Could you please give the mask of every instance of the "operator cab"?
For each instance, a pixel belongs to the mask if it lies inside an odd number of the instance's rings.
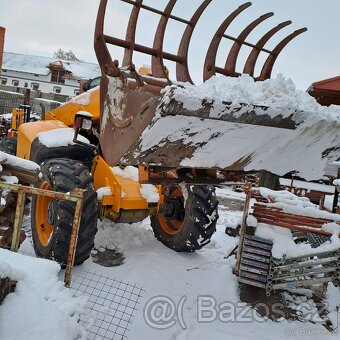
[[[97,77],[92,79],[90,79],[84,83],[82,88],[84,92],[85,92],[100,85],[101,76]]]

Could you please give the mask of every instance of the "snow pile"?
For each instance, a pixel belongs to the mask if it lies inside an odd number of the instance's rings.
[[[19,182],[18,178],[15,176],[9,176],[3,175],[2,174],[1,179],[4,181],[11,184],[18,184]]]
[[[100,245],[100,247],[110,249],[115,248],[121,251],[131,248],[133,246],[141,246],[149,244],[150,242],[154,242],[155,238],[152,230],[150,226],[150,222],[149,218],[140,223],[136,223],[131,225],[116,223],[113,224],[110,220],[105,220],[98,225],[98,232],[96,235],[95,242],[96,246]]]
[[[325,209],[329,210],[327,211],[332,211],[333,207],[334,197],[334,195],[325,195],[324,205]],[[338,205],[339,207],[340,205],[340,199]]]
[[[281,208],[284,212],[292,214],[299,215],[316,218],[333,220],[339,222],[340,222],[340,215],[330,213],[326,211],[319,210],[317,205],[311,203],[307,197],[299,197],[288,191],[273,191],[269,189],[265,188],[259,188],[261,195],[266,198],[273,203],[266,204],[267,207]]]
[[[126,179],[130,179],[136,182],[140,181],[139,180],[139,177],[138,168],[132,166],[128,166],[123,169],[117,166],[111,168],[114,174],[120,177],[122,177]]]
[[[297,188],[304,189],[308,192],[313,191],[318,191],[328,193],[334,193],[335,188],[334,187],[334,186],[318,183],[302,181],[298,180],[293,180],[286,178],[280,178],[279,180],[281,186],[290,187],[292,183],[292,188]]]
[[[64,287],[62,282],[58,281],[57,275],[61,267],[55,262],[30,257],[0,249],[0,272],[5,271],[6,275],[10,274],[10,278],[17,281],[15,292],[8,295],[0,307],[0,339],[7,340],[57,340],[61,339],[66,340],[85,339],[86,335],[84,329],[77,323],[77,317],[82,310],[85,304],[85,298],[81,297],[74,298],[69,290]]]
[[[255,82],[253,78],[246,74],[244,74],[237,78],[221,76],[214,76],[202,84],[197,86],[189,84],[179,87],[170,86],[166,88],[165,93],[175,88],[174,94],[174,98],[184,104],[184,108],[190,110],[198,110],[202,105],[202,100],[210,102],[214,101],[215,106],[224,102],[229,102],[236,106],[242,103],[264,106],[283,109],[287,109],[287,117],[293,110],[304,111],[322,114],[327,119],[340,120],[340,107],[334,106],[327,108],[318,104],[316,100],[307,93],[297,88],[291,79],[286,79],[280,74],[275,78],[263,81]],[[216,112],[213,108],[211,113]]]
[[[287,258],[292,257],[327,251],[331,251],[336,249],[340,249],[340,241],[339,237],[340,229],[340,215],[330,213],[326,211],[319,210],[317,206],[310,202],[308,198],[304,197],[299,197],[288,191],[275,191],[265,188],[259,188],[261,195],[273,203],[266,203],[265,206],[282,209],[284,212],[296,215],[305,216],[323,219],[333,220],[337,222],[326,223],[320,228],[323,230],[333,234],[330,240],[316,248],[312,248],[310,244],[304,243],[295,244],[292,233],[290,229],[279,227],[257,222],[256,220],[250,220],[251,226],[256,227],[255,233],[257,236],[272,240],[273,242],[273,246],[272,253],[274,258],[282,258],[284,254]]]
[[[302,243],[296,244],[293,239],[292,233],[289,229],[273,226],[265,224],[259,223],[256,228],[255,235],[261,237],[272,240],[273,241],[272,256],[275,258],[282,258],[284,255],[288,258],[305,255],[321,253],[321,252],[332,251],[340,248],[340,240],[338,236],[333,234],[330,241],[328,241],[316,248],[312,248],[310,244],[306,243]]]
[[[97,200],[100,201],[102,200],[104,196],[112,196],[112,192],[110,187],[102,187],[97,190]]]
[[[340,235],[340,225],[334,222],[329,222],[331,223],[327,223],[322,226],[321,230],[328,232],[332,234],[335,234]]]
[[[52,147],[60,147],[65,146],[72,145],[76,144],[73,142],[74,134],[74,129],[72,128],[59,128],[57,129],[51,130],[46,132],[42,132],[38,134],[39,142],[47,147],[51,148]],[[82,142],[85,143],[89,144],[89,140],[86,138],[80,135],[78,135],[77,139]]]
[[[141,187],[140,192],[143,198],[149,203],[157,203],[159,200],[159,194],[156,187],[154,185],[148,184],[142,184]]]
[[[10,278],[12,274],[12,269],[8,263],[4,261],[0,258],[0,279],[6,278]]]
[[[298,172],[299,176],[307,180],[324,178],[326,165],[340,160],[340,107],[322,107],[306,93],[296,89],[292,82],[280,76],[275,79],[255,83],[251,77],[244,75],[238,78],[214,77],[200,86],[185,84],[181,87],[174,85],[164,88],[162,100],[157,110],[155,118],[147,129],[145,129],[138,141],[120,161],[126,164],[135,164],[143,162],[172,168],[179,167],[214,168],[234,170],[256,171],[265,169],[281,176],[293,171]],[[277,128],[278,125],[292,128],[291,129]],[[183,114],[177,111],[182,109],[183,105]]]
[[[72,103],[85,106],[90,104],[91,100],[91,92],[94,90],[92,89],[90,90],[72,98],[70,101]]]
[[[0,151],[0,163],[2,162],[5,164],[8,164],[12,166],[17,167],[24,169],[31,170],[35,170],[40,169],[40,166],[37,164],[31,161],[16,157]],[[1,163],[0,166],[0,171],[2,171]]]

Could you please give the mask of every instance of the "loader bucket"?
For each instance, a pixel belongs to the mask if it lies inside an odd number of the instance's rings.
[[[339,160],[340,141],[338,137],[339,123],[316,118],[312,115],[298,110],[290,110],[242,103],[220,102],[202,100],[193,110],[186,100],[179,100],[176,94],[177,89],[186,83],[193,84],[189,69],[188,54],[192,36],[203,14],[214,0],[203,0],[190,19],[174,16],[173,11],[177,1],[169,0],[163,11],[144,4],[142,0],[120,0],[131,5],[131,13],[125,39],[104,34],[104,20],[108,0],[101,0],[97,18],[94,41],[95,50],[102,72],[100,100],[101,106],[101,122],[100,141],[103,154],[109,165],[125,164],[157,167],[158,173],[174,169],[216,169],[226,171],[249,171],[265,169],[281,175],[296,170],[303,177],[310,179],[322,177],[326,163]],[[249,34],[274,13],[268,13],[251,22],[238,36],[230,36],[226,32],[230,24],[252,4],[246,3],[231,12],[217,29],[209,45],[203,69],[203,80],[207,81],[217,74],[234,77],[239,77],[241,73],[245,73],[257,80],[265,80],[270,78],[273,66],[279,54],[292,39],[304,32],[306,28],[299,29],[287,36],[272,51],[265,48],[267,41],[280,30],[289,25],[290,21],[282,22],[264,34],[258,42],[253,44],[246,40]],[[145,46],[136,42],[136,31],[139,15],[142,10],[158,14],[160,18],[152,46]],[[180,22],[186,26],[179,42],[177,55],[163,50],[165,31],[170,20]],[[150,75],[138,73],[133,62],[134,51],[151,56],[151,66]],[[233,42],[223,67],[216,65],[219,47],[224,38]],[[252,49],[242,70],[236,71],[237,60],[242,45],[249,45]],[[124,54],[122,63],[112,59],[107,44],[123,48]],[[165,61],[176,63],[176,85],[170,80]],[[260,52],[269,54],[259,74],[255,76],[255,68]],[[301,140],[301,146],[296,145],[296,140]],[[300,161],[305,158],[309,160],[305,164]]]

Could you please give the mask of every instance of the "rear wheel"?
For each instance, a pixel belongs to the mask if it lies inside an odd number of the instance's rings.
[[[218,217],[218,201],[216,197],[214,186],[175,186],[166,188],[164,194],[164,199],[159,212],[155,215],[151,217],[151,224],[156,238],[168,247],[180,252],[191,252],[201,248],[210,242],[210,238],[216,230],[216,224]]]
[[[90,255],[91,250],[94,245],[94,240],[97,230],[97,219],[98,211],[96,197],[96,193],[93,186],[93,180],[86,166],[79,161],[67,159],[52,159],[45,162],[41,165],[41,171],[43,175],[43,180],[40,185],[40,188],[66,193],[76,188],[87,189],[87,194],[84,201],[75,259],[75,264],[78,265],[84,262]],[[57,200],[42,196],[35,196],[32,200],[32,210],[31,219],[33,243],[36,254],[41,257],[53,259],[62,264],[66,264],[74,213],[75,211],[75,204],[67,201]]]

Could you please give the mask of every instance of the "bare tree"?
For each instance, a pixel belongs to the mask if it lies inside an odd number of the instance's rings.
[[[54,52],[54,58],[58,59],[74,61],[79,61],[79,60],[71,50],[70,50],[67,52],[59,48],[60,49],[56,52]]]

